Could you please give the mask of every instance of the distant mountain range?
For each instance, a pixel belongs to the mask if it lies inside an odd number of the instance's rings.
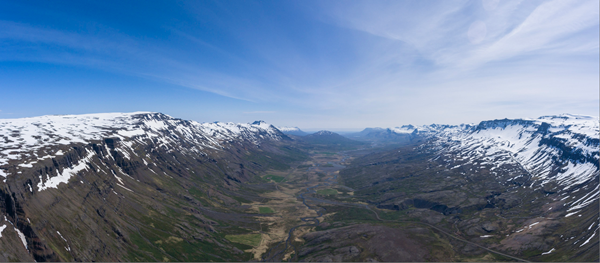
[[[412,141],[413,139],[426,137],[430,135],[434,134],[443,129],[454,127],[470,127],[469,123],[456,126],[448,125],[430,124],[432,125],[420,125],[422,126],[404,125],[399,127],[389,128],[381,128],[377,127],[373,128],[366,128],[362,131],[357,133],[351,133],[344,135],[347,137],[354,140],[365,141],[376,143],[406,143]]]
[[[350,139],[343,136],[334,132],[323,130],[301,137],[300,141],[307,143],[313,146],[313,147],[325,150],[325,149],[332,150],[344,150],[355,149],[359,147],[366,146],[369,144],[362,142]]]
[[[355,140],[362,141],[366,141],[378,143],[389,143],[393,142],[398,143],[408,142],[414,137],[412,132],[402,133],[404,132],[398,132],[390,128],[367,128],[362,131],[357,133],[351,133],[344,135],[348,138]]]

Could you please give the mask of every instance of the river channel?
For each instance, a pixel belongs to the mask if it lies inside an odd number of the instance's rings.
[[[295,260],[297,260],[298,251],[297,251],[295,246],[291,243],[294,231],[300,227],[314,227],[320,224],[318,217],[322,217],[326,209],[315,205],[311,205],[307,204],[307,201],[318,203],[338,204],[343,205],[348,205],[343,203],[315,198],[306,195],[316,194],[315,188],[337,184],[337,178],[338,174],[336,172],[346,167],[342,164],[348,157],[346,154],[338,153],[343,155],[342,159],[338,162],[326,162],[334,167],[327,167],[327,177],[322,183],[307,187],[297,196],[302,200],[302,202],[308,209],[313,210],[317,213],[317,216],[309,217],[304,217],[298,218],[302,221],[307,223],[294,226],[289,230],[287,239],[278,243],[262,255],[262,262],[281,261],[276,258],[286,251],[291,247],[294,251]],[[307,172],[313,169],[321,167],[318,163],[316,167],[308,167]],[[276,249],[283,245],[283,249],[279,250]],[[306,184],[310,184],[308,181]]]

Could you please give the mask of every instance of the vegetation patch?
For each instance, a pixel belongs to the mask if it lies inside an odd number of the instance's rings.
[[[175,243],[182,242],[183,240],[183,239],[178,237],[170,236],[164,242],[169,243]],[[163,244],[163,241],[164,240],[158,240],[153,243],[157,244]]]
[[[236,196],[232,196],[234,195],[230,196],[232,198],[237,201],[241,203],[252,203],[252,201],[250,201],[242,197]]]
[[[269,174],[263,177],[263,178],[267,180],[271,180],[275,182],[282,182],[285,178],[286,177],[275,175]]]
[[[269,207],[259,207],[259,213],[263,214],[268,213],[275,213],[275,211]]]
[[[193,187],[188,190],[188,191],[192,196],[196,198],[203,206],[213,206],[206,200],[209,200],[208,196],[205,193],[198,189],[194,187]]]
[[[230,241],[233,242],[251,246],[254,247],[258,246],[260,244],[261,240],[262,239],[261,234],[246,234],[242,235],[226,235],[225,238]]]
[[[348,207],[331,207],[327,209],[330,212],[336,212],[331,219],[331,222],[339,222],[343,221],[354,220],[368,221],[377,220],[373,212],[367,209],[362,208]]]
[[[323,189],[321,190],[317,190],[317,194],[322,195],[337,195],[338,193],[338,191],[334,189]]]
[[[319,152],[317,153],[328,155],[335,155],[335,153],[331,152]]]
[[[153,258],[162,258],[163,254],[159,249],[155,247],[150,244],[139,234],[134,232],[130,234],[130,239],[137,249],[129,251],[133,253],[129,253],[138,261],[144,261],[148,260],[152,261],[156,260]],[[153,255],[151,256],[147,254]]]

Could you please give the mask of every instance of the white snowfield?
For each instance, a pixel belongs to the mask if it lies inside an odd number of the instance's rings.
[[[56,157],[64,154],[59,146],[77,143],[86,144],[96,140],[101,140],[107,138],[117,138],[121,140],[117,150],[127,158],[133,153],[132,146],[134,142],[146,144],[151,143],[158,147],[162,147],[166,149],[201,154],[203,149],[222,149],[227,147],[227,143],[235,141],[248,141],[255,144],[259,144],[261,140],[281,140],[281,133],[273,126],[261,121],[250,124],[220,123],[201,123],[176,119],[160,113],[144,112],[134,112],[132,113],[109,113],[74,115],[54,115],[15,119],[0,119],[0,177],[6,178],[7,174],[6,166],[11,160],[17,163],[17,169],[30,168],[39,161]],[[42,189],[55,186],[59,183],[68,181],[71,176],[84,169],[94,154],[88,152],[88,156],[79,162],[59,173],[59,177],[54,177],[38,186]],[[178,138],[190,143],[191,147],[182,147]]]

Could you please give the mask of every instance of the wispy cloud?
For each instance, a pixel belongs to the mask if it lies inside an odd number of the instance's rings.
[[[597,34],[586,34],[577,38],[570,38],[585,30],[597,30],[599,1],[574,0],[570,1],[555,0],[550,2],[528,1],[501,1],[497,8],[486,10],[478,2],[456,1],[445,1],[435,4],[419,4],[404,2],[355,2],[338,9],[333,16],[337,24],[379,36],[407,43],[413,48],[418,51],[418,55],[430,60],[443,67],[469,65],[471,69],[493,61],[501,60],[542,50],[546,55],[582,52],[597,52],[598,43]],[[477,31],[477,43],[470,42],[469,32]]]
[[[354,81],[337,86],[322,87],[324,93],[338,93],[337,99],[326,101],[335,108],[344,105],[365,105],[385,113],[385,109],[410,110],[410,107],[398,107],[402,104],[418,109],[425,105],[436,107],[443,105],[464,108],[476,102],[480,105],[494,104],[498,100],[524,100],[538,104],[551,100],[565,100],[564,94],[575,87],[581,92],[568,94],[571,100],[585,100],[597,97],[598,73],[589,73],[598,68],[598,1],[501,1],[493,8],[484,8],[487,1],[444,1],[436,3],[370,1],[366,2],[353,2],[343,6],[324,5],[334,11],[328,14],[334,24],[394,41],[371,55],[364,77],[349,76]],[[478,28],[477,42],[469,38],[469,29]],[[442,106],[444,112],[458,113]],[[436,102],[437,94],[447,94]],[[450,105],[444,101],[450,98],[455,102]],[[582,68],[587,68],[586,72],[576,72]],[[399,70],[389,70],[395,66]]]
[[[595,30],[594,26],[598,26],[599,11],[600,7],[598,1],[570,1],[556,0],[541,4],[520,24],[507,34],[498,37],[498,39],[474,50],[462,61],[455,57],[462,65],[476,67],[488,62],[507,59],[516,56],[530,54],[537,51],[546,56],[583,53],[593,54],[598,52],[598,43],[592,34],[582,39],[576,35],[585,30]]]
[[[69,32],[37,27],[9,21],[0,21],[0,37],[7,45],[0,49],[0,61],[32,61],[46,63],[81,66],[90,67],[102,70],[143,77],[195,89],[203,90],[227,97],[248,101],[258,101],[276,99],[275,94],[266,90],[263,83],[251,78],[245,78],[229,72],[221,72],[201,63],[195,63],[188,57],[176,57],[177,50],[171,47],[163,47],[157,43],[140,40],[105,28],[101,33],[90,34]],[[205,43],[201,47],[207,47],[239,62],[242,60],[218,48]],[[198,44],[202,41],[181,33],[175,32]]]

